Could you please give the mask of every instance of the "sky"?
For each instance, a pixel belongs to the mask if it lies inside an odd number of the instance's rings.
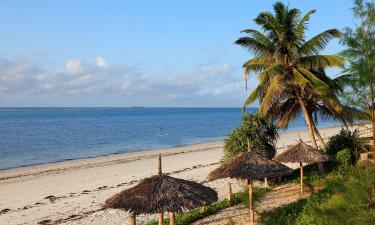
[[[38,0],[29,1],[15,0],[2,0],[0,10],[0,107],[116,107],[137,106],[160,107],[242,107],[247,94],[258,84],[255,77],[251,78],[248,92],[246,92],[242,74],[241,64],[252,56],[247,51],[232,43],[241,36],[240,31],[248,28],[259,29],[252,20],[262,11],[272,11],[272,5],[277,1],[267,0],[240,0],[236,1],[218,0],[191,0],[187,1],[165,0],[154,1],[148,0],[101,1],[91,0],[62,0],[58,1]],[[351,8],[353,0],[291,0],[283,2],[294,8],[298,8],[305,13],[313,8],[317,10],[310,20],[307,38],[311,38],[316,34],[330,28],[342,29],[353,24]],[[337,41],[331,41],[324,53],[337,53],[344,48]],[[331,71],[333,76],[339,71]]]

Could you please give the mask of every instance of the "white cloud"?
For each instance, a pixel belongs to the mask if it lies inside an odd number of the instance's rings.
[[[232,99],[241,99],[244,93],[243,82],[241,75],[233,74],[234,70],[232,66],[227,64],[215,65],[209,65],[193,68],[187,71],[173,74],[158,76],[152,76],[142,73],[140,69],[131,66],[123,65],[112,65],[109,67],[107,62],[103,57],[98,57],[95,62],[88,62],[77,59],[71,59],[67,61],[63,69],[57,68],[49,71],[31,63],[8,59],[0,58],[0,92],[13,94],[26,93],[28,97],[37,96],[61,96],[61,98],[66,98],[70,95],[81,96],[130,96],[135,99],[135,98],[145,102],[140,104],[154,104],[159,102],[160,104],[175,103],[188,104],[192,102],[205,101],[209,102],[218,101],[232,101]]]
[[[107,69],[109,66],[106,60],[107,59],[105,59],[101,57],[97,57],[96,62],[97,66],[101,68]]]
[[[80,72],[81,68],[81,61],[77,59],[72,59],[68,60],[65,67],[67,72],[71,74],[76,74]]]

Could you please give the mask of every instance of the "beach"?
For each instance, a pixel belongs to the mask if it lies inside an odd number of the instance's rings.
[[[227,183],[222,180],[206,182],[207,174],[217,167],[223,157],[223,141],[214,141],[178,147],[143,151],[90,158],[18,168],[0,171],[0,224],[124,224],[127,220],[127,213],[120,210],[101,210],[103,202],[112,195],[137,184],[142,179],[157,173],[157,157],[160,152],[163,156],[163,172],[175,177],[201,182],[217,190],[220,198],[225,198]],[[279,151],[301,139],[305,142],[309,140],[307,131],[281,132],[277,145]],[[327,138],[337,133],[342,127],[320,128],[322,136]],[[241,190],[241,184],[232,179],[234,192]],[[156,216],[140,216],[138,222],[145,221]]]

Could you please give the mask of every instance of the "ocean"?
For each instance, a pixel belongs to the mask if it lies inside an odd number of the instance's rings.
[[[162,148],[185,145],[223,139],[232,129],[240,124],[242,113],[241,108],[152,108],[135,107],[131,108],[0,108],[0,170],[25,166],[107,155],[141,150]],[[303,117],[301,117],[292,123],[288,130],[306,130]],[[320,127],[334,125],[332,121],[319,122]],[[248,111],[256,112],[254,108]]]

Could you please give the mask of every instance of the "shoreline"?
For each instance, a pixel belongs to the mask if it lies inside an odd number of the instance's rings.
[[[53,161],[42,163],[38,163],[19,166],[10,167],[8,168],[0,169],[0,174],[5,171],[14,170],[25,168],[29,168],[49,165],[52,164],[57,164],[64,163],[72,161],[87,160],[100,158],[105,157],[109,157],[118,155],[122,155],[125,156],[129,154],[135,153],[139,153],[151,151],[167,151],[168,149],[172,149],[191,146],[208,143],[219,142],[223,142],[225,139],[225,137],[216,137],[211,140],[207,140],[199,141],[195,143],[190,143],[178,145],[174,145],[166,147],[160,148],[154,148],[142,149],[127,151],[120,151],[112,153],[100,155],[75,158],[64,159]],[[299,129],[295,130],[283,130],[279,131],[279,135],[281,135],[285,133],[300,132],[305,132],[305,130]],[[330,125],[319,128],[319,129],[323,129],[334,128],[342,127],[342,125],[334,124]]]
[[[137,153],[149,151],[160,151],[170,149],[185,147],[202,144],[216,142],[224,142],[224,137],[223,139],[213,140],[203,141],[195,143],[176,145],[167,147],[159,148],[153,148],[143,149],[128,151],[120,151],[112,153],[100,155],[84,157],[77,158],[73,158],[65,159],[54,161],[42,163],[38,163],[20,166],[12,167],[1,169],[0,170],[0,174],[2,171],[13,170],[24,168],[54,164],[62,163],[72,161],[96,159],[97,158],[114,156],[119,155],[124,155],[133,153]]]
[[[193,152],[198,152],[206,150],[209,150],[213,147],[206,147],[212,145],[216,147],[219,145],[223,145],[223,140],[218,141],[208,141],[200,143],[194,144],[189,144],[176,147],[172,147],[156,149],[149,149],[129,152],[123,153],[111,154],[86,158],[67,160],[57,162],[45,163],[13,168],[0,170],[0,183],[5,180],[16,177],[26,176],[37,175],[48,172],[63,172],[67,170],[71,170],[83,168],[97,167],[104,166],[112,164],[120,163],[124,163],[133,161],[158,157],[159,153],[163,155],[163,157],[172,155],[188,153]],[[8,174],[9,176],[5,176]]]

